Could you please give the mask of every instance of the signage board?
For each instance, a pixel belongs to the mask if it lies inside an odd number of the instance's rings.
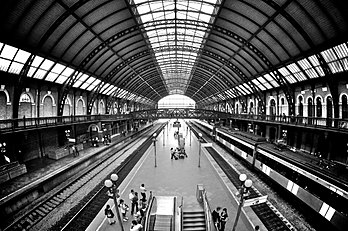
[[[263,203],[267,201],[268,195],[264,196],[263,196],[255,198],[249,199],[244,201],[243,207],[245,207],[259,204]]]
[[[74,143],[77,141],[73,138],[68,138],[68,141]]]

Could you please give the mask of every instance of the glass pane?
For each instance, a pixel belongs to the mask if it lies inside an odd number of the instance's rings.
[[[40,69],[46,70],[46,71],[50,69],[54,63],[54,62],[51,61],[47,59],[46,58],[42,64],[41,63]]]
[[[30,53],[22,50],[19,50],[17,53],[17,54],[14,60],[19,62],[21,63],[25,63],[28,59],[30,57]]]
[[[58,76],[58,74],[51,72],[50,72],[45,79],[45,80],[53,82],[54,80],[55,82],[55,80]]]
[[[32,77],[34,73],[37,69],[38,68],[30,67],[28,72],[27,76]]]
[[[13,59],[18,49],[14,47],[7,45],[6,44],[2,51],[0,57],[5,58],[11,60]]]
[[[11,62],[11,61],[4,59],[0,58],[0,69],[3,71],[7,72],[9,66]]]
[[[51,72],[53,72],[59,74],[66,68],[65,66],[58,63],[56,63],[56,65],[52,68]]]
[[[39,67],[44,59],[43,58],[39,56],[35,56],[35,57],[31,66],[38,67]]]
[[[34,76],[34,78],[41,79],[43,79],[45,76],[47,72],[47,71],[40,69],[38,69]]]
[[[69,78],[66,76],[62,75],[61,74],[55,82],[61,84],[62,84]]]
[[[10,73],[19,74],[22,69],[24,65],[25,64],[16,63],[18,62],[13,62],[11,65],[10,69],[8,70]]]

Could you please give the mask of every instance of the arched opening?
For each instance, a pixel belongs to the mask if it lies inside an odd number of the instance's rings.
[[[250,102],[250,107],[249,112],[250,114],[254,114],[254,106],[253,102]]]
[[[82,115],[84,114],[83,105],[83,100],[81,99],[77,101],[76,110],[76,115]]]
[[[317,97],[316,102],[316,109],[317,117],[322,117],[322,105],[321,98],[319,97]]]
[[[7,119],[7,97],[5,93],[6,92],[0,91],[0,111],[4,113],[0,113],[0,119]]]
[[[310,117],[313,117],[314,113],[313,102],[312,98],[308,98],[307,106],[308,110],[308,118],[309,116],[308,120],[308,124],[312,124],[313,120],[312,122],[313,119]]]
[[[63,116],[67,116],[72,115],[71,107],[70,105],[70,101],[67,97],[64,103],[63,112]]]
[[[276,112],[276,103],[274,99],[271,99],[270,104],[270,118],[271,120],[275,120]]]
[[[333,109],[332,97],[330,96],[328,96],[326,101],[327,115],[327,126],[332,126]]]
[[[283,115],[283,112],[285,115],[285,99],[283,98],[281,98],[281,104],[280,111],[280,115]]]
[[[22,117],[31,118],[32,116],[32,110],[31,103],[32,105],[31,99],[29,95],[30,94],[24,93],[20,96],[19,105],[18,114],[18,118],[24,118]],[[46,98],[50,98],[51,99],[50,97],[46,97]],[[51,105],[51,109],[52,111],[52,107]],[[52,103],[51,104],[52,106]]]
[[[302,117],[303,115],[303,97],[301,96],[299,96],[298,101],[299,99],[298,112],[298,116]]]
[[[195,108],[196,104],[195,101],[188,97],[183,95],[170,95],[168,96],[167,96],[158,101],[158,107],[159,109],[168,108]]]
[[[52,97],[48,96],[47,95],[44,99],[43,104],[43,117],[52,117],[53,115],[53,102]]]
[[[348,96],[344,95],[342,97],[342,118],[344,119],[348,118],[348,108],[347,101],[347,97]]]

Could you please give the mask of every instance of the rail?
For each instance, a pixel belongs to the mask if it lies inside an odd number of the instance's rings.
[[[85,123],[99,121],[112,121],[134,119],[148,119],[171,118],[190,118],[213,120],[215,125],[220,126],[220,122],[215,123],[216,120],[242,120],[258,122],[258,121],[268,123],[286,124],[292,126],[304,126],[310,128],[332,129],[345,132],[348,132],[348,119],[329,118],[317,117],[292,116],[278,115],[272,115],[250,114],[243,113],[239,114],[234,114],[216,111],[199,109],[156,109],[158,110],[138,111],[132,112],[128,114],[109,115],[109,114],[66,116],[47,117],[27,118],[26,117],[15,119],[0,120],[0,132],[11,132],[26,129],[36,129],[57,126],[63,126],[72,124]]]
[[[149,231],[149,227],[150,223],[149,221],[152,208],[153,205],[155,200],[157,199],[151,194],[149,198],[149,202],[145,212],[145,216],[143,220],[142,221],[142,226],[144,227],[144,231]]]
[[[205,216],[206,224],[206,230],[209,231],[217,231],[217,229],[213,221],[212,216],[212,212],[210,207],[209,202],[207,198],[206,191],[204,190],[202,194],[203,203]]]

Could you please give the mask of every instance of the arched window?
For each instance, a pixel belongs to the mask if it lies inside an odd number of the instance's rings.
[[[299,103],[298,114],[299,116],[303,116],[303,98],[304,97],[300,96],[299,96],[298,100],[299,98]]]
[[[347,101],[347,97],[348,96],[344,95],[342,97],[342,117],[343,119],[348,118],[348,108]]]
[[[271,99],[270,104],[270,110],[271,120],[275,120],[276,110],[276,103],[274,99]]]
[[[280,110],[280,114],[281,116],[284,112],[285,114],[285,99],[283,98],[281,98],[281,105]]]
[[[23,103],[30,103],[31,101],[30,96],[28,94],[24,93],[23,93],[20,98],[20,101],[18,102]]]
[[[250,102],[250,110],[249,108],[250,112],[249,110],[250,114],[252,114],[254,113],[254,107],[253,102]]]
[[[313,101],[312,98],[308,98],[308,103],[307,101],[308,107],[307,105],[308,109],[308,117],[313,117],[314,111],[313,105]],[[308,123],[311,124],[312,124],[312,118],[308,118]]]
[[[319,96],[316,100],[316,111],[317,117],[322,117],[322,104],[321,99]]]

